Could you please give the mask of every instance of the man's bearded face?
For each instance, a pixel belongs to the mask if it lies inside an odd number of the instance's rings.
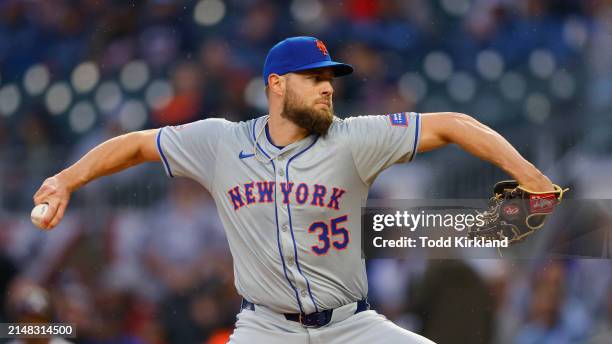
[[[325,136],[333,121],[334,114],[333,109],[333,104],[331,98],[322,96],[309,103],[289,86],[288,82],[284,99],[283,108],[281,116],[291,121],[301,128],[305,129],[310,133]],[[321,105],[326,103],[327,106]]]

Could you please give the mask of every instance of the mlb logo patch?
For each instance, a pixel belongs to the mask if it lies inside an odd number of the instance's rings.
[[[390,119],[391,125],[396,126],[404,126],[404,127],[408,125],[408,118],[406,114],[407,113],[396,113],[392,114],[388,114],[388,115]]]

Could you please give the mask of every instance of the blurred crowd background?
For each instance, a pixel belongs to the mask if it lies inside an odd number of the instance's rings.
[[[354,75],[335,81],[335,109],[338,117],[411,111],[424,112],[451,111],[468,113],[506,136],[523,154],[560,185],[572,186],[572,198],[612,199],[612,134],[612,2],[593,0],[351,0],[339,1],[317,0],[266,1],[256,0],[147,1],[91,0],[0,0],[0,303],[0,322],[44,319],[77,324],[78,343],[224,343],[232,329],[240,301],[234,289],[231,257],[210,196],[189,180],[167,180],[160,165],[146,165],[94,182],[76,193],[63,223],[51,233],[36,230],[28,220],[32,196],[42,181],[73,162],[98,143],[125,132],[193,121],[208,117],[247,120],[267,113],[261,71],[268,48],[289,35],[314,35],[325,42],[333,57],[356,67]],[[486,260],[369,260],[370,298],[375,308],[397,323],[441,343],[612,343],[612,267],[609,242],[600,259]],[[419,198],[488,197],[492,183],[505,177],[502,172],[452,147],[418,157],[411,165],[394,167],[380,176],[370,197],[387,198]]]

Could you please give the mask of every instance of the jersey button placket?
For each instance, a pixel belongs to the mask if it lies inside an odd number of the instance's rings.
[[[277,195],[279,196],[278,201],[279,199],[278,204],[279,204],[281,209],[285,211],[283,214],[284,217],[287,217],[286,210],[287,210],[287,206],[284,202],[284,197],[282,192],[280,192],[281,188],[281,183],[285,182],[284,181],[284,169],[280,166],[276,171],[276,176],[275,176]],[[287,221],[288,221],[288,218],[282,220]]]
[[[290,271],[293,276],[293,280],[299,293],[305,312],[314,312],[315,308],[312,302],[308,302],[310,295],[308,291],[308,286],[305,277],[299,272],[297,259],[299,259],[293,255],[295,249],[292,236],[291,229],[289,222],[289,209],[293,210],[291,200],[288,205],[283,203],[283,208],[286,212],[282,215],[287,222],[281,228],[285,235],[284,236],[283,243],[288,245],[287,249],[293,254],[288,254],[287,261],[287,270]],[[287,164],[286,169],[280,168],[277,171],[277,175],[276,179],[278,184],[281,181],[290,182],[290,180],[285,178],[289,170],[289,166]]]
[[[293,243],[290,231],[289,220],[287,209],[287,205],[283,202],[284,198],[283,194],[281,191],[281,184],[284,180],[284,168],[278,167],[275,172],[277,203],[279,205],[278,212],[278,221],[282,224],[280,227],[280,236],[285,265],[288,277],[298,291],[302,288],[299,277],[299,272],[296,267],[295,260],[293,253],[294,252]]]

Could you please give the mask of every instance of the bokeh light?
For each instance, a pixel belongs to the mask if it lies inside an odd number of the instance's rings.
[[[589,31],[587,27],[583,21],[579,19],[574,17],[569,17],[565,22],[563,28],[563,37],[565,41],[568,45],[572,47],[576,50],[582,49],[586,44],[588,40]]]
[[[244,92],[245,101],[251,106],[255,107],[262,111],[266,111],[268,102],[265,96],[265,89],[262,77],[256,77],[251,79],[247,85]]]
[[[147,104],[149,108],[156,110],[163,108],[171,99],[173,95],[173,89],[171,85],[167,80],[160,79],[152,82],[147,89],[145,95],[145,99]]]
[[[442,82],[447,80],[451,75],[453,71],[453,64],[450,58],[447,53],[442,52],[438,52],[434,51],[426,55],[424,62],[424,69],[427,76],[431,79],[435,81]]]
[[[143,128],[146,123],[148,113],[145,105],[142,101],[131,99],[123,104],[119,112],[119,123],[122,128],[126,131],[130,131],[139,130]]]
[[[479,73],[484,79],[491,80],[497,80],[501,76],[504,71],[504,62],[502,56],[497,52],[493,50],[484,50],[479,52],[477,56],[476,66]]]
[[[290,9],[292,16],[300,22],[305,24],[313,22],[320,18],[323,7],[318,0],[293,0]]]
[[[50,74],[48,69],[46,65],[42,64],[37,64],[28,68],[24,76],[24,88],[29,95],[34,96],[38,95],[44,92],[48,86],[50,81]]]
[[[73,70],[71,78],[72,83],[74,90],[78,93],[86,93],[92,90],[97,84],[99,80],[100,75],[98,67],[94,62],[88,61],[80,64]]]
[[[526,98],[525,105],[525,114],[527,118],[531,121],[535,123],[542,123],[548,119],[550,115],[551,107],[550,100],[544,95],[540,93],[532,93]]]
[[[21,96],[19,90],[17,86],[13,84],[8,84],[0,89],[0,115],[7,117],[13,115],[14,113],[19,107],[21,100]]]
[[[449,14],[455,16],[463,16],[469,11],[471,4],[469,0],[441,0],[441,5],[444,10]]]
[[[72,93],[69,86],[66,82],[57,82],[51,86],[48,90],[46,94],[45,102],[48,110],[50,114],[54,115],[58,115],[63,113],[67,110],[71,103],[72,99]]]
[[[68,115],[69,119],[69,124],[72,130],[76,133],[82,134],[87,132],[92,129],[96,121],[96,111],[93,105],[90,101],[80,101],[73,106]]]
[[[202,0],[195,6],[194,15],[194,20],[199,24],[205,26],[210,26],[214,25],[218,23],[222,20],[225,15],[225,5],[222,1],[218,0]]]
[[[529,66],[532,74],[539,78],[544,79],[548,78],[554,73],[556,64],[553,56],[550,51],[542,49],[537,49],[532,52],[529,58]]]
[[[117,109],[122,99],[122,94],[117,82],[113,81],[106,81],[100,85],[96,91],[95,96],[95,103],[98,108],[102,113],[107,114],[112,112]]]
[[[137,91],[141,89],[146,84],[149,79],[149,69],[145,62],[141,60],[135,60],[137,61],[132,61],[124,66],[121,71],[120,76],[120,81],[124,89],[128,91]]]

